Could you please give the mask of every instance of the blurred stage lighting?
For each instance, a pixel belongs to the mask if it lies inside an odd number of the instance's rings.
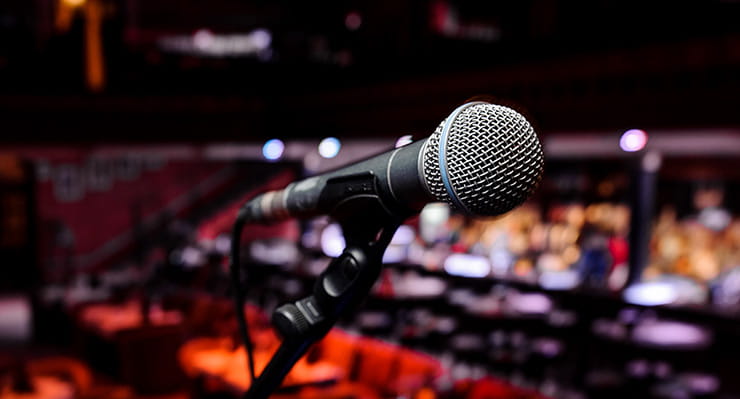
[[[324,158],[334,158],[339,152],[341,148],[341,144],[340,140],[334,137],[329,137],[323,139],[320,143],[318,149],[320,155]]]
[[[430,244],[445,240],[450,232],[446,225],[450,217],[450,209],[448,205],[444,203],[430,203],[425,206],[420,213],[419,218],[419,234],[423,241]]]
[[[63,3],[68,6],[71,7],[77,7],[82,6],[85,2],[87,0],[63,0]]]
[[[256,47],[263,50],[269,48],[271,44],[272,40],[272,35],[268,30],[264,29],[256,29],[250,33],[252,44]]]
[[[320,242],[321,249],[324,254],[329,257],[338,257],[343,253],[346,245],[341,227],[337,224],[329,224],[322,232]]]
[[[444,263],[444,270],[450,275],[474,278],[480,278],[488,276],[491,271],[491,266],[487,259],[481,256],[457,253],[449,255]]]
[[[543,271],[538,278],[538,282],[542,288],[550,290],[569,290],[577,287],[580,282],[580,276],[576,271],[570,270],[564,270],[560,271]]]
[[[648,138],[646,132],[642,130],[638,129],[630,129],[622,134],[619,144],[621,149],[626,152],[634,152],[642,150],[646,146]]]
[[[272,161],[279,160],[282,156],[285,148],[284,144],[281,140],[277,139],[269,139],[264,145],[262,151],[264,157],[268,160]]]
[[[0,342],[7,344],[22,344],[31,340],[33,332],[32,308],[27,298],[20,296],[10,296],[6,297],[0,297]]]
[[[674,286],[667,282],[649,282],[637,283],[625,289],[623,295],[626,302],[637,305],[648,306],[653,306],[666,305],[672,303],[678,299],[678,295]]]
[[[632,340],[640,345],[657,348],[684,349],[703,349],[712,343],[712,334],[708,329],[695,325],[683,322],[664,320],[647,320],[638,323],[632,330]]]
[[[248,33],[233,33],[229,34],[215,33],[208,29],[199,29],[191,35],[164,35],[157,40],[159,46],[166,51],[204,57],[243,57],[252,56],[263,57],[271,53],[272,34],[266,29],[257,29]]]
[[[401,225],[394,234],[390,243],[383,255],[382,262],[385,263],[397,263],[401,262],[407,258],[408,251],[409,247],[413,242],[415,238],[415,232],[413,228],[407,225]]]
[[[515,313],[522,314],[547,314],[552,311],[553,303],[549,297],[541,293],[533,292],[528,292],[524,293],[518,292],[513,292],[505,298],[508,305],[509,310]]]
[[[200,29],[193,34],[193,44],[197,49],[202,51],[206,51],[214,44],[215,40],[215,36],[210,30],[206,29]]]
[[[345,25],[348,30],[354,31],[360,28],[362,23],[362,16],[358,12],[352,11],[347,13],[345,17]]]
[[[401,225],[394,234],[391,241],[391,245],[396,245],[407,246],[412,244],[415,238],[415,233],[413,228],[407,225]]]

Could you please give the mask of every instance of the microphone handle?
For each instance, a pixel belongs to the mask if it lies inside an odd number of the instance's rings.
[[[345,207],[353,203],[355,199],[371,196],[376,196],[391,215],[404,215],[420,210],[425,204],[434,200],[424,182],[423,167],[420,163],[422,150],[426,140],[422,140],[381,154],[327,173],[311,177],[292,183],[282,190],[269,191],[256,197],[250,201],[252,221],[260,223],[283,220],[293,217],[300,218],[311,217],[324,214],[331,215],[341,206]],[[361,206],[356,211],[361,212]]]

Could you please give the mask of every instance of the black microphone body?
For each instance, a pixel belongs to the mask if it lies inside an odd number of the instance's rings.
[[[471,102],[458,107],[446,118],[428,138],[378,155],[333,171],[292,183],[284,189],[265,193],[253,199],[247,206],[251,222],[269,222],[293,217],[302,218],[325,214],[332,216],[359,214],[371,204],[382,209],[381,213],[396,219],[403,219],[421,210],[425,204],[436,201],[448,203],[456,210],[470,216],[493,216],[505,213],[524,202],[532,193],[541,179],[544,161],[542,148],[532,127],[522,115],[507,107],[481,102]]]
[[[323,214],[332,215],[361,211],[369,201],[378,203],[389,216],[405,217],[419,211],[425,204],[435,200],[424,186],[420,169],[421,150],[426,141],[419,141],[326,173],[311,177],[289,184],[286,188],[262,194],[251,201],[251,216],[253,221],[258,222],[276,221],[288,218],[304,218]]]

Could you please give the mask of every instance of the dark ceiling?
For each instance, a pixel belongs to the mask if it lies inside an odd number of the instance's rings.
[[[183,0],[83,0],[81,6],[63,9],[66,0],[4,0],[0,5],[0,115],[5,143],[172,141],[257,140],[272,136],[291,137],[398,135],[403,132],[429,133],[451,108],[474,95],[485,95],[526,112],[542,132],[617,129],[628,127],[693,127],[739,125],[740,53],[740,1],[636,1],[600,0],[584,1],[530,0],[481,2],[453,0],[295,2],[291,1]],[[254,52],[215,54],[198,53],[220,40],[233,47],[230,37],[249,35],[257,30],[270,33],[270,47]],[[97,89],[89,86],[91,6],[101,9],[99,19],[103,82]],[[176,39],[191,46],[176,51],[162,43]]]

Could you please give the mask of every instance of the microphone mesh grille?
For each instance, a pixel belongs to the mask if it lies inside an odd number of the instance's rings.
[[[461,204],[473,215],[490,216],[503,214],[522,204],[533,193],[541,178],[544,160],[542,148],[532,127],[522,115],[507,107],[491,104],[476,104],[463,109],[452,122],[447,135],[446,154],[447,172],[451,186]],[[443,127],[446,121],[443,121],[428,139],[423,156],[423,174],[431,194],[439,201],[454,204],[443,184],[440,170],[439,147]]]

